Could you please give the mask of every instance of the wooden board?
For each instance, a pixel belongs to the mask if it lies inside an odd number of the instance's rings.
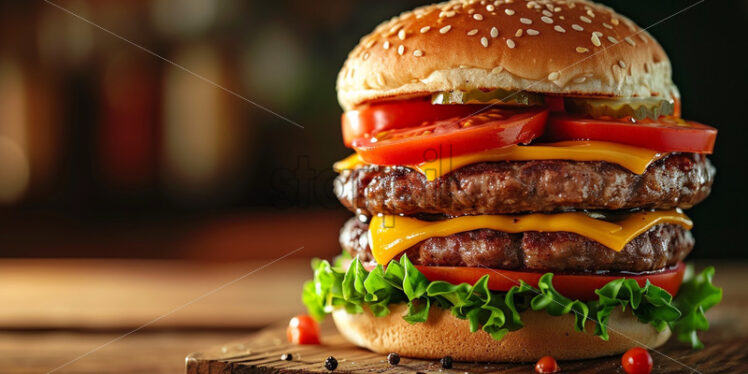
[[[264,330],[244,340],[220,346],[204,352],[190,354],[186,360],[187,374],[242,373],[329,373],[324,367],[324,360],[329,356],[335,356],[339,363],[336,372],[368,373],[372,372],[403,373],[429,372],[480,373],[496,372],[507,373],[533,373],[533,364],[455,363],[452,370],[443,370],[436,360],[420,360],[403,358],[398,366],[391,366],[386,363],[385,356],[352,346],[335,329],[329,320],[322,324],[322,345],[301,346],[288,344],[285,337],[285,324],[279,324]],[[707,347],[702,350],[692,350],[673,339],[658,351],[665,355],[652,352],[655,363],[654,373],[684,373],[693,372],[684,365],[703,373],[748,373],[748,335],[729,323],[713,323],[712,330],[701,335]],[[620,367],[620,355],[600,359],[560,362],[563,373],[623,373]],[[294,361],[281,361],[280,356],[284,353],[291,353]]]

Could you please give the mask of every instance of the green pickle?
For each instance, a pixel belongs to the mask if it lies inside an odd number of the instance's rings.
[[[544,104],[543,96],[539,94],[529,92],[512,90],[496,89],[489,91],[485,91],[478,89],[467,91],[458,90],[439,92],[432,95],[432,104],[493,104],[520,105],[531,106]]]
[[[595,118],[609,117],[616,118],[632,118],[636,120],[650,119],[655,120],[662,116],[672,115],[674,112],[674,100],[669,100],[656,98],[632,99],[603,99],[581,98],[572,98],[566,97],[564,101],[565,110],[570,113],[586,115]]]

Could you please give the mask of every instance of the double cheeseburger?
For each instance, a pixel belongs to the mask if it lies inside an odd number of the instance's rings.
[[[672,81],[668,56],[650,34],[610,8],[584,0],[451,1],[410,10],[380,25],[351,51],[337,79],[344,143],[356,152],[337,164],[336,195],[356,216],[347,222],[339,233],[343,254],[333,262],[314,260],[314,279],[304,286],[303,299],[311,315],[320,318],[330,312],[341,334],[355,344],[377,352],[422,358],[451,357],[469,361],[532,361],[548,354],[558,359],[580,359],[620,353],[634,346],[659,347],[673,334],[698,349],[701,345],[696,333],[709,327],[703,312],[720,301],[723,292],[712,284],[713,268],[694,275],[682,262],[694,245],[691,220],[682,212],[708,197],[716,171],[706,156],[712,152],[717,129],[680,118],[679,92]]]

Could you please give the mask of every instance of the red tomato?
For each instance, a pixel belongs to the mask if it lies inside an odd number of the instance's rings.
[[[291,344],[320,344],[320,331],[317,322],[311,317],[307,315],[299,315],[292,318],[290,321],[286,331],[288,340]]]
[[[557,362],[553,357],[549,356],[545,356],[538,360],[535,366],[535,372],[543,374],[560,372],[561,370]]]
[[[354,139],[388,130],[417,126],[426,121],[434,121],[457,117],[465,117],[484,109],[486,105],[434,105],[426,98],[419,99],[395,101],[366,105],[343,113],[341,117],[343,138],[345,145],[350,147]]]
[[[420,126],[381,132],[372,137],[359,138],[353,141],[353,146],[364,161],[375,164],[386,165],[399,165],[416,164],[441,158],[460,155],[508,145],[529,142],[543,133],[548,113],[547,109],[501,109],[493,108],[469,118],[455,118],[424,123]]]
[[[653,361],[651,356],[646,349],[639,347],[635,347],[630,349],[623,355],[621,360],[624,371],[629,374],[647,374],[651,373],[653,366]]]
[[[600,275],[592,274],[553,274],[553,286],[561,294],[571,299],[592,300],[599,298],[593,291],[602,287],[609,282],[623,277],[633,279],[642,287],[648,280],[653,284],[664,289],[672,295],[678,294],[686,266],[680,262],[676,268],[648,274],[637,275],[621,274]],[[513,286],[518,285],[520,279],[531,285],[536,286],[538,281],[545,272],[527,272],[493,269],[478,267],[466,267],[426,266],[416,265],[415,267],[431,281],[441,280],[454,284],[466,283],[473,284],[483,276],[489,274],[488,289],[499,291],[507,291]]]
[[[687,121],[674,117],[664,117],[656,121],[644,121],[633,123],[611,120],[579,118],[561,114],[554,114],[549,119],[544,139],[551,141],[568,140],[591,140],[608,141],[638,146],[662,152],[669,152],[712,153],[718,129],[695,122]]]

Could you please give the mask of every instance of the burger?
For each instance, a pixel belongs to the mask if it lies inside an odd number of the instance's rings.
[[[620,353],[634,346],[659,347],[672,335],[695,348],[703,346],[696,333],[709,325],[704,312],[721,300],[722,290],[712,285],[713,267],[696,274],[682,262],[693,247],[692,222],[683,212],[709,195],[716,171],[706,156],[712,152],[718,130],[680,117],[680,94],[672,81],[670,60],[648,32],[608,7],[582,0],[453,1],[416,8],[379,25],[352,50],[338,75],[337,90],[342,109],[342,140],[356,153],[336,164],[335,192],[341,202],[355,214],[342,228],[339,238],[344,253],[332,262],[314,260],[314,278],[304,285],[303,301],[314,318],[331,314],[340,333],[351,342],[372,351],[419,358],[451,357],[467,361],[532,361],[548,354],[558,359],[582,359]]]

